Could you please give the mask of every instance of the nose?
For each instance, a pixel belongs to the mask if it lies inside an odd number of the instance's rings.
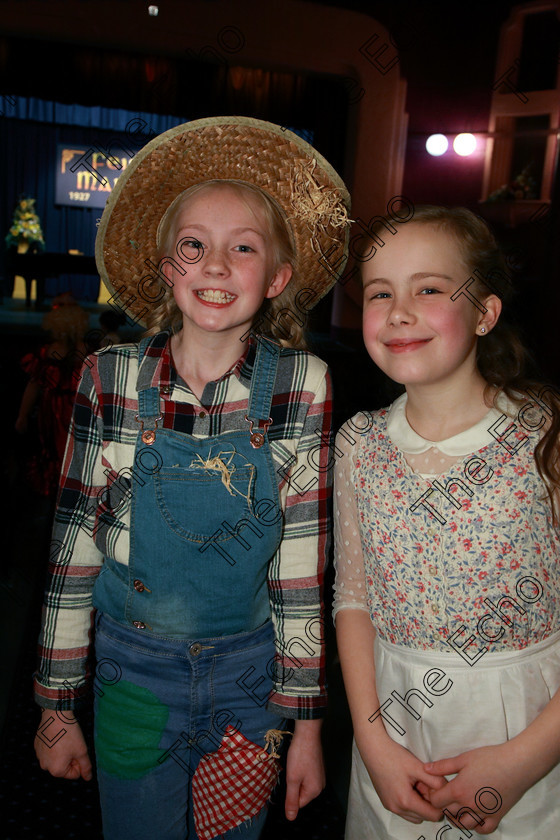
[[[205,249],[203,259],[203,269],[204,273],[210,276],[226,276],[229,272],[229,264],[225,250],[219,247],[213,247]]]
[[[412,301],[407,297],[399,296],[393,298],[392,304],[389,311],[387,321],[390,326],[398,326],[402,324],[410,324],[416,322],[416,317],[413,310]]]

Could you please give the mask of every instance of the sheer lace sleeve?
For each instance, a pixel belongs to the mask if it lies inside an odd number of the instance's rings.
[[[355,488],[354,459],[360,436],[346,422],[339,432],[336,439],[337,460],[335,465],[334,494],[334,558],[336,574],[334,588],[333,618],[339,610],[347,608],[369,610]]]

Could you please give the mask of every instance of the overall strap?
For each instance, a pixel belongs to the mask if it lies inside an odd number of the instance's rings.
[[[138,413],[135,418],[140,424],[142,432],[142,439],[144,443],[150,444],[155,441],[155,432],[158,422],[161,418],[160,403],[160,395],[159,388],[152,386],[145,388],[140,388],[139,380],[141,364],[145,357],[146,351],[151,341],[151,336],[140,340],[138,347],[138,378],[137,382],[138,396]]]
[[[255,361],[252,376],[251,386],[246,420],[250,423],[251,443],[256,449],[264,444],[264,434],[271,423],[270,413],[276,378],[277,369],[280,356],[281,346],[272,340],[259,336],[257,346]],[[253,431],[254,426],[258,427],[257,431]]]

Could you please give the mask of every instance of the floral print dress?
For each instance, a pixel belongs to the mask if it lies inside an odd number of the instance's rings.
[[[424,762],[449,757],[479,746],[502,743],[526,728],[560,687],[559,577],[560,533],[554,523],[546,490],[532,456],[539,437],[539,404],[515,406],[504,399],[471,428],[440,443],[423,439],[407,423],[405,393],[388,409],[355,416],[343,426],[337,437],[335,479],[335,614],[342,609],[368,610],[376,632],[375,648],[376,684],[381,709],[371,711],[382,716],[388,734]],[[354,744],[346,839],[356,840],[431,840],[442,826],[425,822],[420,828],[383,809]],[[537,832],[540,840],[556,840],[560,797],[560,774],[556,767],[506,815],[493,835],[497,840],[523,840]],[[430,691],[425,675],[435,668],[442,672]],[[450,840],[461,828],[450,828]]]

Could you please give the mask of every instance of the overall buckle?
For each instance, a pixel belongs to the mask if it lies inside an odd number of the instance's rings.
[[[154,429],[144,430],[144,421],[140,419],[138,413],[135,416],[136,421],[140,424],[142,434],[141,436],[142,442],[148,445],[152,445],[155,441],[156,437],[156,433],[158,421],[162,420],[162,415],[154,419]]]
[[[250,425],[250,443],[254,449],[261,448],[265,441],[265,435],[270,425],[272,425],[273,420],[269,416],[268,420],[258,420],[258,430],[254,431],[253,429],[255,421],[248,419],[250,418],[245,414],[245,419]]]

